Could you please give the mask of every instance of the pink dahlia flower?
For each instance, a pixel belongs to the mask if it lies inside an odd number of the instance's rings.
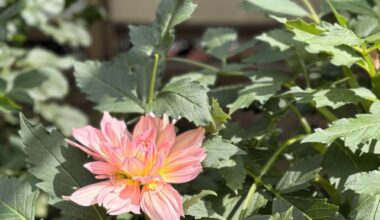
[[[96,204],[105,207],[110,215],[116,215],[128,212],[139,214],[141,210],[153,220],[177,220],[184,215],[181,196],[170,184],[186,183],[197,177],[202,170],[201,162],[206,156],[202,143],[205,131],[201,128],[191,130],[176,136],[174,124],[166,116],[161,119],[151,116],[143,116],[135,127],[132,134],[128,131],[124,122],[111,117],[108,113],[104,113],[101,123],[101,130],[88,126],[73,130],[73,136],[80,144],[67,140],[72,145],[92,156],[96,160],[83,165],[98,179],[103,181],[77,189],[68,199],[82,206],[88,206]]]

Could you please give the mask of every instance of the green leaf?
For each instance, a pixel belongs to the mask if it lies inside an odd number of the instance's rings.
[[[196,7],[192,0],[162,0],[159,5],[156,14],[156,19],[153,25],[153,27],[157,29],[158,35],[160,36],[157,50],[158,49],[162,51],[167,51],[171,45],[174,39],[174,32],[173,28],[177,25],[185,21],[190,18]]]
[[[256,9],[261,10],[269,14],[280,15],[292,16],[299,17],[303,17],[308,16],[308,12],[296,3],[290,0],[245,0],[242,2],[242,6],[245,10],[249,10]]]
[[[378,184],[380,180],[380,171],[377,170],[366,173],[360,173],[352,175],[349,177],[345,185],[345,190],[349,189],[359,194],[380,194],[380,185]]]
[[[313,180],[322,168],[320,167],[322,156],[318,155],[309,158],[305,158],[297,161],[293,163],[293,164],[285,173],[276,185],[276,190],[283,193],[289,193],[303,189],[307,188],[310,184],[310,181]]]
[[[380,140],[380,134],[378,131],[380,128],[380,114],[357,114],[356,118],[352,118],[348,119],[344,118],[333,122],[329,127],[323,130],[321,129],[316,129],[314,134],[307,136],[303,141],[304,143],[311,142],[317,142],[326,144],[330,144],[337,139],[342,139],[346,146],[357,148],[359,144],[368,142],[373,139]]]
[[[159,34],[152,28],[154,27],[144,25],[142,26],[136,26],[130,25],[129,28],[129,36],[132,43],[136,49],[149,56],[153,53],[159,37],[157,35]]]
[[[248,107],[253,101],[257,101],[263,104],[271,97],[275,95],[277,91],[281,90],[282,84],[290,78],[286,74],[279,71],[269,70],[260,70],[248,73],[248,77],[249,76],[253,84],[239,91],[239,98],[232,103],[227,106],[230,108],[230,115],[237,110],[243,108]]]
[[[235,155],[240,155],[245,154],[245,152],[236,146],[232,144],[218,136],[216,136],[206,140],[203,145],[206,149],[207,155],[206,159],[202,162],[205,167],[214,168],[219,168],[235,166],[235,161],[234,161],[230,158]]]
[[[316,90],[312,89],[308,89],[304,90],[299,87],[291,87],[289,92],[284,93],[285,96],[289,95],[293,96],[298,103],[311,103],[318,108],[325,107],[327,106],[335,109],[347,104],[357,104],[363,102],[372,102],[378,99],[370,90],[363,87],[361,88],[349,89],[337,88]]]
[[[170,83],[181,80],[186,79],[197,82],[201,85],[203,86],[207,86],[214,85],[216,81],[217,74],[215,72],[204,70],[205,71],[196,72],[192,72],[188,73],[178,76],[171,78]]]
[[[15,78],[13,82],[13,87],[17,89],[27,89],[39,86],[40,85],[46,80],[49,78],[44,74],[40,72],[37,70],[33,70],[24,73],[18,74]]]
[[[41,25],[41,29],[44,33],[53,37],[58,43],[62,44],[66,44],[72,47],[82,47],[80,46],[86,47],[90,46],[91,42],[91,35],[87,32],[86,27],[84,22],[79,21],[75,21],[70,22],[63,20],[58,19],[55,21],[55,25],[47,24]]]
[[[335,8],[340,11],[346,11],[359,14],[376,16],[376,14],[372,8],[368,3],[367,1],[357,0],[332,0],[332,2]],[[326,12],[330,11],[330,9],[327,4],[326,2],[322,2],[322,11],[326,13]]]
[[[238,156],[236,156],[232,158],[234,160],[235,164],[234,166],[228,167],[223,167],[220,171],[225,180],[228,187],[236,194],[237,194],[239,190],[243,189],[243,185],[245,181],[246,177],[246,172],[242,158]]]
[[[257,40],[268,43],[271,47],[276,48],[277,48],[282,52],[283,52],[289,49],[295,42],[296,41],[292,40],[293,34],[290,32],[280,29],[276,29],[262,34],[256,37]]]
[[[276,213],[272,215],[259,215],[250,217],[245,220],[293,220],[292,211],[293,213],[293,207],[290,207],[286,212],[279,214],[281,213]]]
[[[221,107],[216,99],[212,98],[211,108],[211,112],[213,119],[210,123],[206,128],[207,131],[213,133],[218,133],[221,129],[225,128],[225,125],[231,118],[229,114],[225,113]]]
[[[378,20],[376,17],[368,16],[358,16],[357,20],[353,22],[353,29],[358,36],[363,37],[367,37],[376,30],[376,29],[378,25]]]
[[[206,52],[214,56],[219,59],[224,60],[232,55],[232,45],[237,39],[237,34],[235,30],[228,28],[209,28],[204,34],[202,38],[201,44],[206,50]]]
[[[183,206],[184,210],[187,210],[188,208],[202,200],[202,198],[203,198],[210,195],[217,196],[217,195],[214,191],[210,190],[202,190],[201,192],[195,195],[189,196],[185,196],[183,200]]]
[[[26,0],[25,5],[21,13],[21,15],[25,22],[29,25],[34,26],[38,26],[47,23],[49,19],[61,13],[63,10],[65,6],[65,1],[63,0],[52,0],[47,2],[43,1],[35,0]]]
[[[67,105],[61,105],[54,103],[36,103],[33,109],[37,112],[46,120],[54,123],[54,125],[60,129],[65,136],[70,136],[73,128],[83,127],[88,124],[88,120],[85,114],[77,109]]]
[[[79,150],[73,147],[68,147],[62,135],[55,130],[48,132],[42,125],[33,125],[21,115],[20,118],[21,127],[20,134],[25,145],[25,152],[27,156],[27,161],[31,166],[29,172],[42,181],[36,184],[40,189],[49,194],[50,198],[49,203],[58,208],[64,210],[62,214],[85,220],[90,219],[105,220],[106,216],[104,211],[98,207],[94,206],[87,207],[83,207],[69,201],[65,201],[62,197],[71,195],[74,187],[79,188],[90,184],[94,182],[92,175],[82,167],[88,160],[86,155]]]
[[[224,218],[214,211],[212,207],[210,202],[206,201],[200,201],[192,205],[185,211],[185,215],[193,216],[195,220],[196,219],[201,219],[205,218],[210,219],[219,219],[224,220]]]
[[[349,176],[360,171],[360,167],[357,161],[359,158],[355,155],[348,149],[346,148],[338,142],[331,145],[327,150],[324,155],[323,161],[322,162],[322,166],[332,181],[338,183],[338,189],[341,189],[343,184],[344,184]]]
[[[75,64],[75,75],[77,83],[80,89],[88,95],[91,100],[97,103],[97,110],[104,111],[128,113],[134,112],[139,113],[145,112],[143,106],[136,93],[136,78],[128,71],[128,67],[124,64],[120,63],[106,62],[99,62],[87,61],[87,62]]]
[[[362,220],[369,219],[379,219],[380,217],[380,195],[378,194],[374,195],[370,194],[361,194],[357,196],[353,202],[349,216],[350,219],[358,219]]]
[[[35,218],[35,208],[36,202],[38,195],[38,191],[32,189],[31,185],[27,183],[23,183],[18,179],[14,178],[0,177],[0,218],[6,220],[10,219],[19,220],[30,220]]]
[[[293,211],[292,215],[294,219],[301,220],[310,220],[314,219],[325,220],[343,220],[344,218],[338,211],[338,206],[327,203],[327,199],[321,199],[301,197],[286,197],[281,199],[279,198],[275,198],[273,204],[272,211],[273,213],[277,212],[281,213],[285,212],[293,206]]]
[[[147,108],[156,114],[161,115],[165,113],[174,118],[184,117],[193,122],[197,125],[206,125],[212,120],[212,116],[210,112],[210,107],[208,101],[207,93],[208,89],[200,85],[196,82],[193,82],[187,79],[184,79],[167,84],[156,96],[153,103]]]
[[[352,190],[359,195],[356,196],[353,202],[352,210],[350,213],[350,217],[354,219],[377,219],[380,215],[379,207],[380,205],[380,189],[379,185],[380,175],[380,171],[376,170],[366,173],[358,173],[350,176],[344,186],[346,190]]]
[[[34,100],[39,101],[45,101],[49,99],[55,98],[58,99],[62,98],[68,93],[69,87],[68,83],[65,78],[60,72],[53,68],[49,67],[42,67],[35,71],[37,71],[41,74],[46,78],[42,83],[37,86],[34,87],[27,90],[28,95]]]

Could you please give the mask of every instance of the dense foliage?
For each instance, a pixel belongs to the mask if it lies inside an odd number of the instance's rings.
[[[204,50],[218,62],[215,66],[178,57],[168,57],[167,53],[175,39],[175,27],[190,18],[197,6],[192,0],[161,0],[152,25],[130,26],[129,36],[133,45],[130,50],[106,62],[93,61],[75,62],[74,69],[77,86],[94,102],[96,110],[111,112],[124,118],[131,127],[139,116],[153,112],[157,116],[167,115],[179,120],[178,130],[185,130],[190,126],[204,127],[208,134],[203,144],[208,154],[203,164],[204,171],[196,180],[176,187],[183,196],[186,219],[368,219],[377,219],[380,215],[380,188],[378,182],[380,178],[380,133],[380,64],[379,60],[380,38],[380,0],[322,0],[318,10],[306,0],[303,5],[290,0],[243,0],[241,6],[246,11],[261,11],[280,24],[281,28],[273,29],[244,42],[239,39],[237,32],[229,28],[209,28],[202,37],[201,44]],[[26,155],[28,173],[21,170],[25,164],[14,166],[15,156],[6,163],[1,162],[1,169],[18,172],[5,174],[19,177],[0,177],[0,218],[31,219],[42,216],[34,207],[41,208],[40,193],[49,195],[49,204],[61,211],[62,219],[108,219],[104,209],[97,206],[81,207],[61,197],[73,193],[73,187],[84,186],[95,181],[82,166],[88,157],[76,149],[67,145],[61,132],[36,125],[21,115],[19,132],[24,144],[17,145]],[[70,117],[80,114],[52,106],[48,100],[62,98],[67,87],[58,70],[65,65],[68,58],[58,57],[40,49],[27,50],[13,47],[20,37],[11,30],[25,24],[39,28],[47,34],[51,34],[47,20],[59,15],[68,5],[56,8],[59,0],[43,5],[55,9],[25,9],[17,3],[9,4],[1,13],[0,36],[13,44],[1,44],[1,104],[5,120],[12,121],[22,102],[31,105],[36,113],[51,121],[67,135],[66,126],[48,117],[51,111],[63,111]],[[197,70],[176,76],[167,81],[161,80],[168,62],[189,64]],[[86,45],[81,36],[76,39],[58,34],[51,37],[72,46]],[[216,82],[220,79],[240,78],[240,84],[221,86]],[[137,219],[141,217],[124,214],[117,219]],[[21,1],[38,5],[38,0]],[[23,160],[24,155],[12,154]],[[56,18],[66,23],[68,18]],[[15,193],[8,193],[11,186]],[[6,152],[2,151],[0,155],[6,157]]]

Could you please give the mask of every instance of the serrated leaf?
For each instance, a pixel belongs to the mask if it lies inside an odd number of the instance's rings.
[[[225,113],[221,107],[220,106],[217,100],[213,98],[212,100],[211,107],[211,112],[213,119],[213,120],[206,128],[207,131],[213,133],[218,133],[221,129],[225,128],[225,124],[231,119],[229,114]]]
[[[347,11],[359,14],[376,16],[375,12],[374,11],[368,3],[367,1],[357,0],[332,0],[332,2],[334,6],[337,10],[346,11]],[[327,4],[326,2],[322,2],[322,12],[326,12],[330,11],[330,9]]]
[[[92,175],[83,168],[83,164],[88,161],[86,155],[79,150],[73,147],[68,147],[62,135],[55,130],[48,132],[42,125],[33,125],[21,115],[20,120],[21,127],[20,134],[25,145],[25,152],[27,156],[27,161],[32,167],[28,170],[38,179],[42,181],[36,184],[40,189],[49,194],[50,198],[49,203],[58,208],[64,210],[62,214],[85,220],[90,219],[105,220],[106,216],[104,211],[97,206],[83,207],[78,205],[70,201],[63,200],[62,196],[68,196],[72,194],[74,187],[82,187],[94,182]]]
[[[360,220],[373,219],[379,219],[380,217],[380,195],[378,194],[374,195],[370,194],[360,194],[354,199],[349,216],[350,219]]]
[[[206,49],[206,52],[222,60],[226,59],[227,58],[231,55],[232,55],[232,45],[237,39],[237,34],[235,30],[228,28],[209,28],[204,34],[201,42],[202,46]]]
[[[204,70],[205,71],[195,72],[191,72],[178,76],[171,78],[170,83],[181,80],[186,79],[197,82],[201,85],[203,86],[207,86],[214,85],[216,80],[217,75],[215,72]]]
[[[156,18],[153,27],[157,29],[160,37],[157,49],[164,51],[168,50],[174,39],[174,32],[173,28],[177,25],[185,21],[190,18],[192,14],[196,7],[192,0],[162,0],[159,5],[156,14]]]
[[[294,1],[288,0],[245,0],[242,2],[242,6],[245,10],[249,10],[256,9],[261,10],[269,14],[290,16],[303,17],[308,16],[308,12],[296,3]]]
[[[210,111],[210,107],[208,101],[207,93],[208,89],[200,85],[196,82],[191,81],[187,79],[184,79],[167,84],[156,96],[152,104],[150,104],[148,108],[157,115],[161,115],[165,113],[173,118],[184,117],[193,122],[197,125],[207,125],[212,119]]]
[[[380,171],[377,170],[366,173],[361,173],[355,174],[350,176],[345,185],[345,190],[349,189],[359,194],[380,194],[380,185],[378,184],[380,180]]]
[[[269,70],[260,70],[248,73],[248,77],[249,76],[253,84],[239,91],[239,98],[232,103],[227,106],[230,108],[230,115],[237,110],[243,108],[248,107],[253,101],[257,101],[263,104],[271,97],[275,95],[277,91],[281,90],[282,84],[290,78],[286,74],[279,71]]]
[[[152,26],[148,26],[144,25],[140,26],[136,26],[130,25],[129,28],[129,35],[131,42],[137,50],[138,50],[147,55],[151,55],[152,54],[159,39],[158,33],[155,30]]]
[[[289,193],[303,189],[307,188],[310,184],[310,181],[313,180],[322,168],[320,166],[322,157],[319,155],[299,160],[292,164],[292,165],[285,173],[276,185],[276,190],[283,193]]]
[[[245,220],[293,220],[292,211],[293,213],[293,207],[290,207],[286,212],[279,214],[281,213],[276,213],[272,215],[259,215],[250,217]]]
[[[299,87],[293,87],[283,95],[291,95],[300,103],[311,103],[318,108],[325,107],[327,106],[335,109],[347,104],[357,104],[361,102],[371,102],[377,100],[377,97],[369,90],[365,88],[345,89],[341,88],[323,89],[319,90],[309,89],[304,90]]]
[[[281,29],[277,29],[266,32],[256,37],[256,39],[265,42],[274,48],[278,48],[281,52],[283,52],[287,50],[294,44],[293,35],[292,33]]]
[[[243,185],[245,181],[246,177],[246,172],[242,158],[238,156],[236,156],[232,159],[235,161],[235,165],[230,167],[225,167],[220,170],[221,173],[225,180],[228,187],[236,194],[237,194],[238,190],[239,190],[243,189]]]
[[[25,3],[24,9],[22,10],[21,15],[24,20],[28,25],[33,26],[38,26],[47,23],[49,19],[57,15],[62,12],[65,6],[65,1],[63,0],[52,0],[47,2],[42,0],[26,0]]]
[[[31,185],[27,183],[23,183],[19,180],[15,178],[11,178],[5,177],[0,176],[0,218],[6,220],[10,219],[19,220],[30,220],[35,218],[35,207],[37,198],[39,194],[37,190],[33,190]]]
[[[367,37],[376,30],[376,29],[378,25],[378,19],[377,21],[376,17],[370,16],[358,16],[357,20],[353,22],[353,29],[358,36],[363,37]]]
[[[210,202],[206,201],[199,201],[199,202],[192,205],[185,211],[185,215],[189,215],[194,217],[196,219],[208,218],[209,219],[219,219],[224,220],[224,218],[214,211],[212,207]]]
[[[232,156],[245,154],[245,152],[236,146],[232,144],[218,136],[216,136],[206,140],[203,145],[205,148],[207,153],[207,157],[206,158],[203,162],[204,167],[215,168],[230,167],[235,165],[235,163],[231,158]]]
[[[120,63],[106,62],[99,62],[87,61],[87,62],[75,64],[75,75],[77,83],[80,89],[88,95],[91,100],[97,103],[97,108],[101,111],[119,112],[128,113],[133,112],[140,113],[144,112],[143,106],[136,93],[136,78],[128,71],[128,67],[124,64]]]
[[[183,200],[183,206],[184,210],[185,210],[191,206],[197,203],[203,199],[201,198],[203,198],[210,195],[217,196],[217,195],[214,191],[210,190],[202,190],[201,192],[195,195],[189,196],[185,196]]]
[[[321,199],[301,197],[285,197],[283,198],[275,198],[273,204],[272,208],[272,212],[280,212],[278,213],[286,212],[289,208],[293,206],[293,211],[292,215],[294,219],[301,220],[311,220],[315,219],[324,220],[343,220],[344,218],[338,211],[338,206],[327,203],[327,199]]]
[[[303,141],[304,143],[311,142],[317,142],[326,144],[330,144],[337,139],[342,139],[346,146],[357,148],[359,144],[368,142],[373,139],[380,140],[380,134],[378,131],[380,128],[380,114],[358,114],[355,118],[351,118],[347,119],[345,118],[335,121],[327,128],[323,130],[321,129],[316,129],[314,133],[306,137]]]

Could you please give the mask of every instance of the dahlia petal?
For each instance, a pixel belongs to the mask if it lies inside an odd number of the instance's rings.
[[[121,168],[121,170],[125,171],[127,173],[132,176],[142,176],[144,173],[145,168],[145,164],[141,161],[138,159],[134,157],[126,157]]]
[[[184,158],[167,163],[160,169],[159,173],[165,182],[172,183],[183,183],[188,182],[196,178],[202,171],[203,170],[201,164],[201,158],[193,157],[182,157]]]
[[[97,203],[97,198],[100,192],[111,184],[110,181],[105,181],[93,184],[80,188],[73,193],[72,195],[68,197],[68,199],[80,205],[84,206],[88,206],[93,205]]]
[[[109,163],[100,161],[93,161],[95,162],[91,162],[84,164],[84,167],[92,173],[96,175],[111,175],[118,171],[117,167],[114,166]]]
[[[177,157],[180,155],[186,155],[191,156],[198,153],[195,149],[201,149],[202,142],[204,138],[205,131],[203,128],[193,129],[183,133],[178,136],[177,137],[175,142],[168,156],[168,160],[172,159],[169,157]]]
[[[90,143],[89,134],[94,133],[98,133],[95,131],[99,130],[91,126],[84,126],[86,127],[78,128],[73,128],[72,130],[72,134],[74,138],[82,144],[88,147],[89,147]]]
[[[127,128],[125,122],[112,117],[111,116],[108,112],[104,112],[103,117],[101,121],[101,130],[103,134],[106,138],[107,140],[116,145],[119,146],[121,142],[121,139],[126,136],[130,136],[130,134],[127,130]]]
[[[176,137],[175,128],[173,124],[168,124],[167,126],[158,133],[158,136],[156,141],[156,145],[159,151],[165,150],[167,151],[172,147],[175,142]]]
[[[144,134],[146,131],[151,130],[157,130],[154,119],[152,116],[142,116],[139,121],[136,125],[133,131],[133,139],[135,139]],[[155,137],[154,138],[155,140]]]
[[[142,193],[141,206],[142,210],[152,219],[157,220],[179,220],[184,214],[182,204],[182,200],[180,194],[169,184],[163,184],[152,190],[145,186]]]
[[[140,204],[139,206],[140,198],[140,185],[136,182],[130,181],[123,183],[126,185],[120,186],[116,186],[109,187],[105,189],[99,194],[98,199],[98,204],[101,205],[107,209],[108,214],[112,215],[116,215],[128,212],[132,212],[136,214],[140,214]]]

